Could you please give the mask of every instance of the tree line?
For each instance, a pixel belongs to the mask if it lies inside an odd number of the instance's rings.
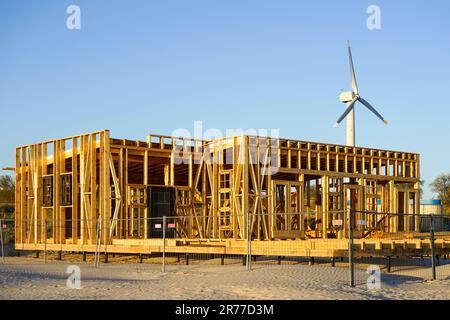
[[[0,178],[0,218],[5,219],[14,219],[15,194],[15,180],[11,176],[7,175],[1,175]]]

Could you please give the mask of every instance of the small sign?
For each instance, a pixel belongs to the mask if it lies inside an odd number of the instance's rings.
[[[3,229],[7,229],[7,225],[5,224],[3,224],[2,227]]]
[[[366,224],[366,220],[359,220],[357,221],[358,225],[361,225],[365,226]]]
[[[377,199],[377,204],[380,205],[382,204],[382,200],[381,199]]]
[[[169,223],[168,226],[168,228],[175,228],[175,223]]]
[[[339,220],[333,220],[332,222],[333,226],[342,226],[343,224],[343,220],[341,219],[337,219]]]
[[[162,225],[160,224],[155,224],[155,228],[157,229],[161,229],[162,227]]]

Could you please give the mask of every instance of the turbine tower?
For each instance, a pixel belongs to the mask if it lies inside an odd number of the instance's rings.
[[[350,71],[351,82],[352,92],[342,92],[339,97],[340,101],[348,106],[344,112],[339,118],[334,125],[335,128],[341,123],[343,119],[347,117],[346,130],[346,145],[351,146],[355,146],[355,104],[358,100],[361,103],[373,113],[381,120],[386,124],[388,124],[388,121],[382,117],[378,111],[359,95],[355,74],[353,64],[352,54],[351,52],[350,43],[348,43],[348,48]]]

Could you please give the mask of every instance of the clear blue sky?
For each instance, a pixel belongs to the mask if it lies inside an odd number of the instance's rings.
[[[284,137],[343,144],[345,140],[345,124],[336,129],[331,126],[345,107],[337,100],[340,89],[350,89],[346,42],[351,40],[360,93],[391,121],[389,126],[384,125],[362,107],[357,108],[357,144],[372,147],[417,152],[422,154],[422,175],[428,185],[439,173],[450,172],[450,107],[449,102],[450,80],[450,1],[263,1],[211,1],[100,1],[75,0],[71,1],[5,1],[0,1],[0,106],[2,123],[0,127],[0,167],[14,166],[14,146],[101,129],[110,129],[113,137],[145,139],[147,132],[169,134],[177,128],[192,128],[194,120],[202,120],[206,128],[277,128]],[[382,30],[367,30],[367,6],[375,4],[381,8]],[[66,29],[67,8],[71,3],[81,7],[81,30]],[[433,196],[426,187],[425,198]]]

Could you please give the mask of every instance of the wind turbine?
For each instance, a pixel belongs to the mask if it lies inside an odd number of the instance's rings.
[[[359,95],[355,74],[354,70],[351,50],[349,42],[348,45],[348,49],[350,69],[352,92],[341,92],[339,98],[341,102],[346,104],[348,106],[344,112],[338,119],[334,125],[335,128],[341,123],[343,119],[347,117],[346,126],[346,144],[349,146],[355,146],[355,104],[358,100],[361,103],[373,113],[381,120],[386,124],[389,122],[381,116],[374,107],[373,107],[364,99]]]

